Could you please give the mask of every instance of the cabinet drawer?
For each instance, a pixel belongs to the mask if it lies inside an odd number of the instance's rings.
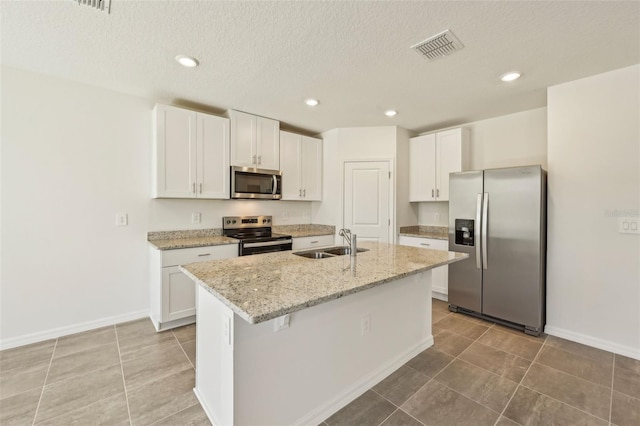
[[[321,235],[323,236],[301,237],[293,238],[292,248],[295,250],[307,249],[319,247],[330,246],[334,245],[334,235]]]
[[[401,235],[398,242],[401,245],[439,250],[443,250],[448,251],[448,241],[446,240],[431,239],[427,238],[413,237]]]
[[[237,257],[238,253],[238,244],[224,244],[226,245],[210,246],[184,249],[168,250],[162,252],[162,267],[174,266],[219,259],[223,259]]]

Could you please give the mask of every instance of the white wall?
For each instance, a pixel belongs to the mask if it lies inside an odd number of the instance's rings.
[[[640,359],[640,235],[618,234],[618,215],[626,214],[638,217],[640,209],[640,65],[626,68],[552,87],[548,91],[549,138],[548,150],[548,252],[547,289],[547,333],[556,335]]]
[[[151,119],[152,101],[81,84],[14,69],[2,67],[2,108],[1,207],[2,233],[1,237],[0,346],[6,347],[147,315],[149,308],[148,261],[146,235],[148,231],[221,227],[221,217],[225,215],[254,214],[272,214],[276,224],[310,223],[311,202],[172,200],[150,200]],[[129,226],[115,227],[115,212],[128,212]],[[191,212],[202,212],[202,224],[191,225]]]
[[[461,125],[470,130],[470,169],[473,170],[539,164],[546,170],[547,166],[547,108],[540,108]],[[448,226],[448,202],[424,202],[419,204],[419,224]]]

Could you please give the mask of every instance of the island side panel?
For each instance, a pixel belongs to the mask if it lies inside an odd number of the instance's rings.
[[[233,411],[234,403],[234,382],[233,335],[234,313],[200,285],[197,285],[196,302],[196,323],[196,386],[194,391],[209,418],[214,425],[234,425]]]
[[[274,332],[274,320],[252,325],[235,316],[234,335],[234,425],[272,425],[317,424],[350,402],[369,388],[390,374],[414,356],[433,344],[431,329],[431,270],[293,313],[289,328]],[[362,320],[368,316],[370,325],[368,333],[362,335]]]

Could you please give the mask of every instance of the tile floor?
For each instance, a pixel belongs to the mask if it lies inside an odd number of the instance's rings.
[[[640,425],[640,361],[635,360],[549,336],[534,337],[477,319],[449,312],[446,303],[434,299],[433,317],[435,345],[412,359],[386,379],[325,421],[322,425],[394,426],[499,425]],[[193,394],[195,355],[195,326],[189,326],[157,334],[150,321],[145,319],[0,352],[0,424],[5,425],[129,425],[210,425]]]

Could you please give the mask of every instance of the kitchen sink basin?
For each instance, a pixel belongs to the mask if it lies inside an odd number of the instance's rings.
[[[309,251],[297,252],[292,254],[303,257],[313,259],[319,259],[328,258],[345,255],[350,255],[351,251],[350,247],[346,246],[338,246],[336,247],[330,247],[325,249]],[[357,248],[357,253],[361,252],[368,251],[368,249]]]
[[[294,254],[303,257],[313,259],[321,259],[325,258],[336,257],[336,255],[323,252],[319,251],[314,251],[310,252],[302,252],[292,253]]]
[[[339,246],[337,247],[332,247],[325,249],[322,250],[322,252],[327,253],[334,255],[344,255],[351,254],[351,248],[348,246]],[[358,248],[357,253],[368,251],[368,249]]]

